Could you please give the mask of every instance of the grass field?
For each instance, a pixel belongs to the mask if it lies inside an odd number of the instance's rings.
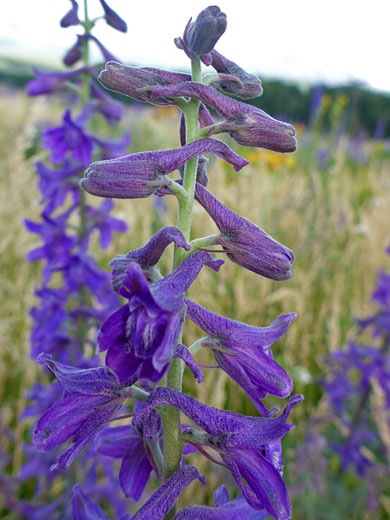
[[[390,143],[365,140],[359,149],[359,159],[352,155],[348,137],[323,136],[317,131],[299,128],[298,151],[292,156],[281,156],[265,151],[241,147],[227,140],[234,150],[250,160],[251,164],[238,174],[220,159],[211,158],[208,169],[211,191],[232,209],[257,224],[279,241],[295,251],[296,258],[291,279],[287,282],[273,282],[246,271],[227,261],[218,275],[205,269],[190,291],[190,297],[215,312],[259,326],[267,325],[280,314],[294,311],[299,315],[285,336],[273,348],[274,356],[292,376],[295,383],[294,393],[304,393],[305,401],[293,412],[293,422],[299,427],[290,434],[289,448],[304,438],[306,420],[318,414],[322,395],[319,382],[326,368],[323,357],[342,346],[353,333],[355,316],[363,316],[373,310],[369,297],[379,266],[390,267],[384,250],[390,243]],[[25,391],[37,376],[38,371],[29,356],[29,309],[33,303],[34,286],[39,283],[39,265],[28,264],[24,258],[29,249],[38,244],[36,236],[28,234],[22,223],[22,218],[37,219],[40,211],[33,160],[24,161],[24,154],[37,130],[44,121],[56,119],[61,109],[41,99],[26,99],[22,93],[4,93],[0,97],[0,213],[1,288],[0,351],[0,393],[1,417],[4,429],[11,428],[14,438],[3,436],[2,447],[7,466],[15,476],[22,461],[21,443],[27,424],[17,419],[25,405]],[[107,266],[109,259],[145,243],[157,226],[175,224],[176,216],[175,200],[168,200],[169,211],[158,217],[153,207],[153,200],[117,201],[116,212],[131,226],[128,234],[115,237],[114,244],[109,251],[101,252],[96,245],[96,255],[101,266]],[[171,109],[141,110],[132,109],[122,125],[130,127],[133,137],[132,152],[178,146],[178,114]],[[185,381],[199,399],[210,405],[246,414],[255,412],[252,403],[224,373],[205,369],[205,383],[196,387],[189,376]],[[200,206],[196,206],[193,219],[193,237],[212,233],[215,228]],[[316,151],[324,146],[330,147],[330,164],[324,171],[319,168]],[[202,486],[191,487],[191,499],[202,501],[210,498]],[[188,345],[199,336],[196,327],[188,325],[184,339]],[[163,269],[169,270],[171,249],[163,260]],[[297,519],[310,518],[302,509],[295,512]],[[198,356],[202,363],[210,362],[207,352]],[[363,514],[355,518],[372,518]]]

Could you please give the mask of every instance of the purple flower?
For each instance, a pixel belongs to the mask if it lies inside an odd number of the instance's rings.
[[[63,58],[63,63],[67,66],[71,66],[78,62],[82,57],[83,43],[85,39],[88,39],[88,35],[87,34],[83,35],[78,35],[75,43],[67,52]]]
[[[197,479],[204,484],[206,480],[201,476],[196,468],[191,466],[185,466],[172,475],[152,496],[138,511],[134,516],[131,516],[131,520],[149,520],[153,517],[153,520],[163,520],[165,516],[173,505],[182,492],[193,480]]]
[[[236,154],[223,142],[213,139],[199,139],[179,148],[169,150],[150,152],[142,152],[111,160],[92,163],[85,173],[85,178],[81,180],[81,187],[93,195],[114,198],[144,198],[150,196],[160,188],[169,186],[172,182],[166,175],[179,168],[189,160],[203,153],[212,152],[231,164],[237,172],[249,162]]]
[[[126,33],[127,31],[127,25],[125,21],[111,8],[108,5],[105,1],[106,0],[100,0],[100,2],[104,10],[105,14],[104,16],[108,25],[119,31]]]
[[[78,5],[76,1],[77,0],[70,0],[72,5],[72,6],[69,12],[61,19],[60,24],[61,27],[66,28],[70,26],[77,25],[81,22],[79,21],[78,16]]]
[[[200,12],[196,20],[188,25],[187,26],[183,39],[189,51],[197,56],[208,54],[213,50],[216,43],[225,31],[227,24],[226,14],[222,12],[217,6],[210,6]]]
[[[93,146],[92,140],[86,135],[84,131],[71,117],[69,108],[63,116],[63,126],[47,129],[42,133],[43,138],[42,142],[43,146],[51,150],[51,159],[55,164],[63,161],[68,153],[72,155],[74,160],[85,166],[91,162],[91,157]]]
[[[38,363],[46,365],[60,383],[66,393],[63,401],[50,407],[39,420],[34,429],[33,440],[35,448],[39,451],[47,452],[60,444],[73,437],[71,445],[60,457],[52,469],[68,469],[71,464],[76,457],[107,420],[113,416],[121,406],[123,402],[130,394],[130,389],[121,385],[115,374],[105,367],[86,369],[78,369],[52,361],[51,356],[46,354],[42,354],[37,359]],[[136,375],[132,381],[128,381],[129,386],[137,379]]]
[[[214,493],[214,501],[215,507],[195,506],[187,507],[178,512],[174,519],[177,520],[249,520],[264,520],[269,517],[269,513],[265,512],[256,511],[248,505],[248,504],[242,496],[239,496],[229,502],[229,494],[227,490],[224,486],[220,486]]]
[[[142,433],[142,428],[136,428],[131,425],[126,425],[113,428],[106,428],[100,431],[95,439],[95,446],[98,453],[111,457],[122,459],[121,466],[119,472],[119,480],[121,488],[126,496],[138,501],[141,497],[150,475],[153,468],[149,460],[150,454],[145,451],[144,439]]]
[[[260,147],[279,152],[293,152],[296,148],[295,129],[292,125],[274,119],[266,113],[258,108],[227,97],[217,92],[213,88],[194,82],[186,82],[163,87],[155,87],[148,90],[151,99],[162,97],[167,99],[181,96],[185,96],[197,99],[209,105],[226,119],[222,122],[210,129],[210,134],[215,133],[228,132],[240,145]]]
[[[276,241],[261,229],[255,225],[226,207],[205,189],[197,183],[196,188],[196,200],[205,208],[216,224],[220,232],[215,238],[215,243],[222,246],[228,257],[234,262],[249,270],[266,277],[277,281],[290,279],[291,275],[291,266],[294,260],[294,255],[292,251]]]
[[[94,230],[98,230],[100,235],[100,247],[103,249],[107,249],[111,243],[112,239],[112,231],[121,232],[125,232],[128,228],[127,224],[121,220],[110,216],[110,213],[114,206],[113,201],[107,199],[103,201],[100,207],[87,206],[86,211],[88,226],[88,235]]]
[[[181,231],[177,228],[173,226],[168,226],[161,229],[151,238],[147,244],[137,249],[131,251],[125,255],[118,255],[110,262],[110,266],[113,270],[112,275],[112,285],[114,290],[118,291],[126,275],[127,266],[132,262],[139,264],[148,280],[155,281],[161,277],[158,270],[153,267],[157,264],[166,248],[172,242],[177,246],[189,251],[191,246],[186,243],[185,239]]]
[[[77,483],[73,488],[73,492],[71,504],[72,506],[72,514],[74,520],[109,520],[109,519],[102,510],[101,508],[91,501],[89,499],[85,493],[83,492]]]
[[[268,393],[282,398],[288,396],[292,390],[292,381],[286,372],[274,361],[269,347],[283,335],[296,315],[293,313],[278,317],[269,327],[255,327],[217,315],[207,310],[190,300],[186,299],[188,317],[209,335],[202,340],[202,345],[211,348],[218,366],[224,370],[234,380],[242,387],[263,415],[270,415],[261,401]]]
[[[106,364],[113,369],[124,384],[140,370],[140,385],[147,389],[153,388],[163,376],[174,356],[185,312],[184,294],[195,279],[204,264],[218,272],[222,261],[212,259],[208,253],[196,252],[181,263],[171,274],[149,286],[140,266],[133,262],[128,265],[125,278],[119,291],[120,295],[130,301],[114,313],[104,322],[97,336],[97,340],[100,352],[108,349]]]
[[[82,169],[80,166],[76,166],[66,163],[59,169],[54,169],[48,168],[43,162],[36,162],[36,169],[39,176],[38,185],[42,195],[40,204],[47,203],[44,211],[44,215],[49,216],[58,208],[65,203],[67,195],[71,194],[74,204],[78,203],[79,197],[79,190],[77,185]]]
[[[104,57],[105,61],[117,61],[116,59],[96,37],[89,33],[85,33],[81,35],[77,35],[77,39],[76,42],[66,54],[63,59],[64,65],[70,66],[74,64],[82,58],[82,53],[84,41],[89,39],[95,42]]]
[[[169,85],[173,83],[179,83],[191,80],[191,75],[173,72],[148,67],[140,68],[126,66],[114,61],[106,63],[105,68],[100,74],[98,79],[103,86],[110,90],[124,94],[139,101],[143,101],[158,105],[174,104],[172,102],[164,101],[152,101],[149,99],[148,92],[141,90],[148,86],[152,86]]]
[[[286,487],[281,476],[282,469],[280,440],[293,426],[285,423],[292,408],[304,398],[300,395],[294,396],[280,416],[273,418],[261,418],[245,416],[215,409],[203,404],[188,396],[167,388],[157,388],[146,400],[140,412],[134,415],[133,426],[144,420],[157,405],[169,406],[177,408],[196,424],[204,430],[208,435],[189,428],[181,432],[182,440],[195,444],[206,444],[219,452],[224,462],[230,471],[245,499],[251,507],[257,510],[265,510],[277,520],[287,520],[292,515]],[[243,485],[242,478],[247,482],[247,486]]]
[[[230,80],[224,80],[224,79],[212,84],[213,87],[220,88],[224,93],[247,99],[254,98],[262,95],[263,92],[261,80],[256,75],[248,73],[236,64],[226,58],[215,50],[211,51],[212,61],[212,65],[215,70],[220,73],[238,78],[239,82]]]
[[[41,71],[36,68],[33,69],[36,77],[27,83],[25,89],[29,96],[35,96],[45,94],[50,94],[62,88],[66,83],[68,81],[86,72],[93,73],[93,69],[89,67],[82,67],[71,71],[61,72],[49,72]]]
[[[103,115],[108,123],[112,124],[119,121],[122,116],[124,109],[123,105],[115,100],[92,81],[90,83],[91,94],[91,98],[95,101],[95,109]]]
[[[44,243],[44,245],[30,251],[27,256],[27,260],[31,262],[44,259],[48,262],[44,274],[44,282],[50,276],[50,272],[57,266],[68,261],[72,251],[76,243],[75,238],[71,237],[66,234],[66,221],[74,210],[74,206],[68,209],[65,213],[59,215],[54,218],[49,217],[43,214],[41,223],[36,223],[29,220],[25,219],[24,223],[29,231],[40,235]]]
[[[222,484],[214,493],[215,508],[200,506],[191,506],[180,511],[175,515],[175,520],[247,520],[264,520],[270,517],[267,512],[259,512],[250,507],[243,497],[239,496],[229,502],[229,494],[225,487]]]

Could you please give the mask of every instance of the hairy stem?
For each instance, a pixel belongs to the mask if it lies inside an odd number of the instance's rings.
[[[180,411],[172,407],[166,407],[162,416],[164,435],[164,482],[177,471],[180,466],[183,442],[178,439],[181,432],[180,423]],[[179,208],[177,226],[182,232],[188,242],[190,238],[191,222],[194,196],[198,162],[197,157],[187,162],[185,166],[183,181],[183,186],[187,193],[187,198],[179,200]],[[185,116],[186,128],[186,143],[189,143],[196,139],[198,124],[199,101],[195,100],[191,100],[182,108]],[[183,362],[180,359],[174,358],[168,372],[167,381],[167,386],[170,388],[180,392],[182,388]],[[193,60],[192,65],[192,80],[198,82],[201,80],[201,68],[199,58]],[[177,267],[185,257],[179,248],[175,248],[173,268]],[[175,506],[166,516],[166,520],[173,518],[175,511]]]

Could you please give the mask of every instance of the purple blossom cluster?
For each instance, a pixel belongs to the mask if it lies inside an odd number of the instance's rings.
[[[89,219],[98,223],[103,213],[106,219],[98,226],[104,245],[117,222],[107,221],[107,202],[98,210],[84,206],[84,225],[77,239],[65,235],[70,209],[63,214],[46,216],[49,227],[36,230],[50,242],[32,256],[45,258],[44,282],[48,284],[54,271],[63,273],[64,293],[75,283],[82,301],[69,308],[55,288],[48,316],[60,309],[58,321],[43,319],[37,333],[46,336],[36,342],[37,361],[50,370],[64,394],[60,400],[50,386],[43,392],[44,410],[34,428],[33,439],[35,450],[54,457],[50,475],[63,469],[76,476],[71,501],[66,497],[76,520],[108,519],[107,503],[113,501],[117,518],[139,520],[219,518],[262,519],[271,516],[278,520],[291,519],[291,507],[283,475],[281,439],[293,426],[287,422],[291,409],[304,398],[296,394],[277,416],[278,408],[269,410],[263,401],[268,394],[284,399],[292,393],[292,381],[284,369],[272,358],[271,345],[283,336],[296,314],[281,315],[266,327],[253,326],[218,315],[187,298],[186,292],[205,266],[217,273],[225,262],[210,253],[222,253],[233,262],[253,272],[276,281],[288,280],[295,254],[254,224],[234,213],[207,190],[206,152],[215,154],[238,171],[249,163],[213,135],[226,132],[240,145],[263,147],[280,153],[296,150],[295,129],[289,124],[276,120],[258,108],[226,96],[230,94],[245,99],[262,95],[261,81],[213,49],[226,27],[226,15],[216,6],[210,6],[187,24],[183,36],[174,42],[191,60],[192,76],[148,67],[140,68],[124,66],[104,53],[108,62],[98,78],[103,86],[137,100],[158,105],[176,105],[182,112],[180,131],[181,148],[124,155],[92,137],[82,125],[90,108],[86,104],[79,118],[72,119],[67,111],[62,127],[46,131],[44,141],[51,148],[53,162],[74,160],[82,169],[92,158],[93,145],[105,154],[90,164],[81,182],[83,190],[99,197],[128,199],[170,195],[176,196],[179,207],[177,227],[163,227],[144,246],[112,259],[112,294],[102,295],[96,268],[85,257],[90,234]],[[252,400],[260,414],[252,417],[213,408],[182,392],[182,374],[186,365],[200,384],[204,377],[194,356],[203,348],[211,349],[218,368],[228,374]],[[184,456],[195,449],[225,470],[235,480],[239,495],[231,501],[224,486],[215,492],[215,508],[195,505],[177,511],[177,498],[194,479],[206,483],[195,467],[186,465]],[[65,339],[61,329],[66,314],[87,343],[91,338],[84,327],[87,319],[102,318],[118,295],[122,300],[100,326],[95,339],[98,352],[106,352],[104,366],[99,366],[96,358],[86,360],[62,347]],[[216,224],[219,233],[190,240],[191,216],[194,197]],[[183,345],[182,325],[187,317],[205,334],[191,346]],[[96,40],[87,30],[65,56],[67,65],[79,60],[87,41]],[[175,246],[173,271],[162,277],[157,264],[170,243]],[[134,503],[144,499],[136,514],[120,511],[115,492],[119,489]],[[80,478],[97,453],[103,461],[103,483],[88,475]],[[101,1],[107,22],[122,31],[119,18]],[[72,9],[61,22],[67,26],[78,20],[76,0],[72,0]],[[152,495],[146,487],[153,474],[160,485]],[[110,462],[120,461],[118,487]],[[202,77],[201,62],[215,71]],[[84,299],[83,283],[94,297]],[[73,185],[74,206],[81,195]],[[99,492],[104,483],[112,496]],[[179,180],[168,176],[179,169]],[[120,427],[108,424],[121,419]],[[206,104],[219,115],[213,117]]]
[[[35,69],[36,77],[27,84],[26,91],[31,96],[61,94],[66,101],[67,108],[64,113],[60,125],[47,128],[42,131],[41,145],[47,156],[46,160],[36,162],[42,210],[39,221],[24,220],[29,232],[39,235],[41,243],[27,254],[28,262],[43,261],[42,282],[35,292],[37,303],[32,309],[31,358],[41,360],[52,359],[59,363],[74,363],[88,371],[99,364],[98,356],[92,355],[96,330],[118,304],[118,297],[112,292],[109,274],[99,268],[90,251],[91,236],[98,233],[101,250],[110,247],[113,232],[126,232],[127,224],[111,215],[114,205],[112,200],[106,199],[98,206],[89,205],[79,182],[85,168],[93,159],[111,159],[124,153],[130,143],[130,136],[126,134],[120,142],[107,141],[92,133],[93,119],[98,113],[111,125],[120,121],[124,108],[122,104],[114,100],[99,87],[96,81],[97,69],[88,64],[89,41],[93,40],[102,52],[104,61],[113,57],[91,33],[94,23],[85,11],[83,21],[79,17],[79,8],[76,0],[71,0],[71,8],[61,21],[62,28],[77,24],[85,31],[64,58],[65,65],[70,66],[81,60],[83,66],[64,72],[43,72]],[[52,485],[61,468],[56,462],[59,451],[43,455],[27,445],[24,452],[25,458],[19,476],[20,483],[35,481],[35,492],[33,501],[20,501],[18,511],[29,518],[70,518],[73,481],[62,478],[63,490],[59,497]],[[77,479],[92,496],[108,498],[117,515],[123,516],[125,502],[115,488],[106,484],[114,479],[114,466],[104,457],[96,461],[95,449],[91,448],[83,454],[77,472]],[[35,384],[28,396],[30,403],[21,417],[38,417],[62,398],[64,386],[60,384]],[[105,2],[101,1],[106,23],[119,30],[126,31],[126,24]]]
[[[359,330],[354,339],[349,342],[347,348],[333,353],[330,359],[330,371],[324,385],[331,412],[342,427],[343,432],[342,439],[332,445],[333,450],[340,455],[343,471],[350,466],[354,467],[360,477],[371,475],[376,465],[381,466],[383,459],[388,457],[385,438],[390,431],[389,411],[390,407],[390,272],[380,271],[377,276],[376,285],[371,297],[378,310],[371,316],[355,319]],[[371,399],[374,389],[378,389],[382,396],[383,416],[387,418],[381,428],[375,423],[372,403]],[[368,344],[366,338],[369,334],[373,340]],[[387,252],[390,256],[390,247]]]

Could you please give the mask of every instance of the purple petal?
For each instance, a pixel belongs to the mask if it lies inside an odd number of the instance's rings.
[[[250,74],[245,71],[236,64],[223,56],[214,49],[211,53],[212,59],[212,67],[218,72],[237,77],[240,80],[241,86],[232,81],[220,81],[218,86],[224,93],[247,99],[254,98],[262,95],[263,90],[261,81],[256,75]]]
[[[185,487],[187,487],[193,480],[197,479],[204,483],[204,478],[201,476],[196,468],[191,466],[186,466],[179,470],[162,485],[152,496],[138,511],[132,518],[132,520],[149,520],[153,517],[153,520],[162,520],[173,505]]]
[[[291,518],[291,509],[286,486],[277,469],[260,454],[254,450],[245,451],[236,449],[232,451],[233,456],[222,454],[222,458],[229,468],[232,473],[238,487],[250,506],[258,510],[265,510],[277,520],[287,520]],[[249,485],[245,486],[242,479]]]
[[[37,362],[42,365],[46,365],[51,372],[56,378],[66,392],[73,393],[78,393],[88,395],[94,395],[99,394],[108,395],[111,393],[114,397],[120,388],[119,382],[114,373],[104,367],[85,369],[80,369],[54,362],[50,354],[41,353],[37,358]]]
[[[61,28],[66,28],[70,26],[77,25],[80,23],[80,22],[78,18],[78,5],[76,1],[77,0],[70,0],[72,5],[72,6],[69,12],[61,19],[60,24]]]
[[[34,429],[33,436],[34,447],[39,451],[48,451],[67,440],[76,433],[83,423],[95,413],[97,407],[105,404],[110,400],[105,396],[98,395],[92,396],[87,396],[83,394],[72,394],[61,402],[56,404],[47,410],[39,420]]]
[[[198,275],[202,267],[205,265],[217,272],[225,261],[218,259],[213,259],[210,254],[202,251],[196,251],[185,259],[172,273],[160,280],[152,284],[150,288],[153,297],[162,309],[179,311],[183,304],[183,296]]]
[[[118,290],[124,278],[127,266],[131,262],[136,262],[145,270],[157,264],[166,248],[172,241],[178,247],[182,247],[187,251],[191,248],[186,242],[182,232],[177,228],[173,226],[167,226],[158,231],[149,241],[146,245],[134,250],[125,255],[118,255],[110,262],[110,266],[113,270],[112,277],[112,281],[114,290]]]
[[[137,502],[141,497],[145,487],[149,479],[152,468],[145,451],[143,442],[139,437],[137,442],[131,443],[123,458],[119,473],[119,479],[122,490],[127,497],[132,498]]]
[[[72,512],[74,520],[109,520],[109,519],[98,505],[90,501],[86,494],[83,492],[77,483],[73,488],[73,492],[71,504],[72,504]]]
[[[116,29],[122,32],[126,33],[127,31],[127,25],[125,21],[112,9],[111,9],[105,1],[106,0],[100,0],[100,2],[103,8],[105,13],[105,17],[107,24]]]
[[[190,370],[195,378],[199,381],[197,382],[200,383],[203,381],[203,374],[198,367],[196,362],[189,351],[184,345],[178,344],[176,348],[174,357],[182,359]]]

